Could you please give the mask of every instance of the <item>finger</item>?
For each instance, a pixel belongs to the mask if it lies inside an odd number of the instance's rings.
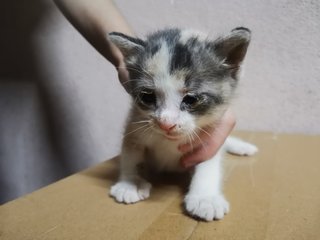
[[[219,125],[215,128],[212,134],[212,137],[207,139],[206,144],[202,145],[201,145],[197,148],[189,153],[185,154],[181,159],[181,165],[189,167],[193,165],[197,164],[205,160],[209,159],[215,155],[223,144],[235,125],[235,118],[234,116],[231,112],[227,111]]]
[[[193,141],[190,144],[189,142],[178,146],[178,150],[183,153],[186,153],[191,151],[201,146],[202,145],[207,145],[207,144],[213,136],[214,131],[213,127],[209,126],[205,128],[200,130],[199,129],[199,133],[197,133],[198,137],[195,137]]]
[[[129,79],[129,74],[124,63],[121,63],[118,68],[117,67],[119,79],[122,84],[122,85],[126,85]]]
[[[204,148],[205,147],[201,147],[196,149],[195,150],[184,155],[181,159],[181,163],[182,167],[187,168],[188,168],[192,167],[201,162],[205,160],[206,160],[205,156],[208,155],[208,149]]]

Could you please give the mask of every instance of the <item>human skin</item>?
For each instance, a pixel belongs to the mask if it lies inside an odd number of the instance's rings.
[[[235,125],[236,121],[235,117],[230,108],[224,114],[219,123],[213,127],[209,126],[202,131],[198,133],[199,137],[192,144],[186,144],[179,146],[179,150],[184,153],[185,153],[181,159],[181,165],[186,168],[191,167],[207,159],[209,159],[216,154],[219,149],[223,144]]]
[[[66,17],[81,34],[86,38],[88,42],[110,62],[116,67],[120,82],[123,83],[128,80],[128,73],[126,70],[122,54],[106,37],[108,33],[115,31],[124,33],[128,35],[134,36],[133,31],[120,12],[111,0],[53,0]],[[225,113],[218,124],[213,127],[209,125],[204,131],[199,133],[199,139],[197,139],[191,144],[184,144],[179,146],[179,150],[184,154],[180,161],[183,167],[188,168],[208,159],[215,155],[223,144],[234,127],[236,122],[235,117],[230,109],[225,112]]]

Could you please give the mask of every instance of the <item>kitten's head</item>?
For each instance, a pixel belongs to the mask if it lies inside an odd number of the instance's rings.
[[[250,30],[241,27],[232,30],[230,34],[213,40],[201,33],[189,30],[168,29],[151,34],[144,40],[127,36],[121,33],[114,32],[109,34],[109,38],[120,50],[124,56],[127,69],[131,79],[123,84],[133,98],[136,106],[143,117],[151,120],[156,131],[172,139],[192,134],[207,125],[213,124],[219,120],[227,107],[237,83],[241,65],[246,53],[250,40]]]

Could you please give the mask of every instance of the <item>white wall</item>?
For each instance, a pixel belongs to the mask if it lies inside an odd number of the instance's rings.
[[[320,117],[320,52],[319,48],[320,38],[320,1],[286,1],[282,0],[264,1],[247,0],[243,1],[231,0],[227,1],[209,0],[191,1],[175,0],[167,1],[145,0],[135,1],[117,0],[118,5],[136,31],[140,34],[165,26],[179,26],[200,29],[213,34],[226,32],[237,26],[245,26],[251,29],[253,33],[253,37],[246,61],[246,69],[235,108],[238,118],[238,129],[297,133],[320,134],[320,129],[319,121]]]
[[[66,20],[50,1],[34,0],[32,5],[18,0],[6,2],[0,11],[3,33],[0,41],[0,202],[8,200],[33,190],[69,174],[111,157],[119,153],[122,129],[128,107],[128,97],[116,78],[116,74],[112,66],[99,55]],[[318,45],[320,41],[320,1],[245,1],[173,0],[169,1],[143,0],[138,1],[116,0],[117,4],[137,34],[141,36],[147,32],[167,26],[191,27],[215,34],[226,32],[237,26],[247,26],[253,31],[253,37],[246,62],[246,69],[234,107],[238,117],[237,129],[294,133],[319,134],[320,103],[320,54]]]

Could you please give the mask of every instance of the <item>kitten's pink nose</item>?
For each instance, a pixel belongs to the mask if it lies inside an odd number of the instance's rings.
[[[166,123],[158,122],[158,126],[161,127],[159,128],[167,132],[169,132],[175,128],[176,124],[170,124]]]

